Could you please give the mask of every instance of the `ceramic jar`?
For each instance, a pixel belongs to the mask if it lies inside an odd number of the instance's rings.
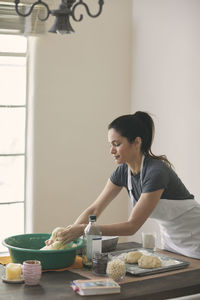
[[[39,284],[40,279],[41,277],[42,271],[41,262],[36,260],[28,260],[23,262],[23,274],[24,280],[26,285],[35,285]]]

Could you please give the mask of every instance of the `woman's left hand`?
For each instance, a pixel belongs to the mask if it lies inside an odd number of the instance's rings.
[[[62,241],[64,243],[68,243],[75,240],[82,235],[83,235],[85,226],[87,225],[83,224],[74,224],[66,227],[66,229],[61,232],[60,231],[57,235],[57,240]]]

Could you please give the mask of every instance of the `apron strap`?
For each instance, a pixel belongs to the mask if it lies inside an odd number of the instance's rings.
[[[132,193],[132,189],[131,174],[131,170],[129,166],[128,167],[128,186],[129,196],[132,202],[132,205],[135,206],[136,202],[136,201]]]

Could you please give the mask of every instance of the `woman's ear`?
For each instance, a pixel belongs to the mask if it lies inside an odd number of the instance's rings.
[[[134,141],[135,146],[139,148],[141,147],[142,141],[141,137],[136,137]]]

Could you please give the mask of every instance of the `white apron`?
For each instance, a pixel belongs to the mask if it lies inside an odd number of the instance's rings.
[[[160,227],[162,247],[163,249],[181,254],[190,257],[200,259],[200,204],[193,199],[183,200],[176,200],[160,199],[154,210],[149,218],[155,219],[158,223]],[[131,170],[128,166],[128,186],[129,194],[134,206],[136,202],[132,193]],[[143,155],[141,166],[140,177],[141,189],[142,187],[142,175],[144,159]]]

